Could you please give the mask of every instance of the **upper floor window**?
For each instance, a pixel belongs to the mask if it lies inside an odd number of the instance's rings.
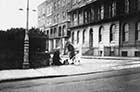
[[[98,20],[105,18],[104,17],[104,6],[102,5],[98,10]]]
[[[129,25],[128,24],[124,24],[123,29],[123,31],[122,36],[123,36],[122,40],[127,42],[129,39]]]
[[[79,24],[83,24],[83,13],[80,11],[78,15],[79,15]]]
[[[67,35],[66,30],[67,32],[66,27],[65,25],[63,26],[62,35],[65,36]]]
[[[66,12],[62,12],[62,17],[64,21],[66,18]]]
[[[77,25],[78,21],[78,16],[76,12],[74,15],[74,25]]]
[[[104,6],[102,4],[101,9],[101,19],[105,18],[104,17]]]
[[[84,12],[84,23],[87,23],[88,19],[88,13],[86,9]]]
[[[55,14],[54,19],[54,23],[58,22],[57,21],[57,16]]]
[[[109,15],[110,17],[114,17],[116,14],[116,2],[114,2],[110,5],[109,10]]]
[[[77,34],[77,43],[79,43],[79,40],[80,36],[79,38],[80,34],[80,31],[78,31]]]
[[[102,25],[99,29],[99,42],[102,42],[103,38],[103,34],[104,28]]]
[[[114,41],[115,39],[116,26],[114,23],[112,26],[111,24],[110,33],[110,42]]]
[[[136,40],[139,41],[140,41],[140,22],[138,22],[136,26]]]
[[[130,4],[129,0],[125,0],[125,13],[129,13]]]
[[[94,20],[95,14],[94,16],[95,13],[93,8],[91,8],[91,20]]]

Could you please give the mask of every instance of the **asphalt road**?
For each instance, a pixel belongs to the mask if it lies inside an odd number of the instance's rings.
[[[0,92],[140,92],[140,68],[135,68],[131,69],[121,70],[116,71],[112,71],[97,73],[88,74],[84,75],[71,76],[63,77],[51,78],[47,78],[28,80],[20,81],[6,82],[0,83]]]

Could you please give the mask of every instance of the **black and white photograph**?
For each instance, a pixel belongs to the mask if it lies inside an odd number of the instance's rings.
[[[0,0],[0,92],[140,92],[140,0]]]

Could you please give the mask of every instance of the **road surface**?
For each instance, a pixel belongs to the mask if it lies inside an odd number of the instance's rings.
[[[36,79],[30,80],[18,81],[10,82],[6,82],[0,83],[0,92],[140,92],[140,68],[134,68],[132,69],[128,69],[113,71],[108,71],[104,72],[87,74],[83,75],[69,76],[65,77],[49,78]]]

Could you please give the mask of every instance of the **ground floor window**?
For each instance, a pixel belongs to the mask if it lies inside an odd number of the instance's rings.
[[[121,52],[122,56],[128,56],[128,52],[127,51],[123,51]]]
[[[140,51],[135,51],[135,55],[136,57],[140,57]]]

